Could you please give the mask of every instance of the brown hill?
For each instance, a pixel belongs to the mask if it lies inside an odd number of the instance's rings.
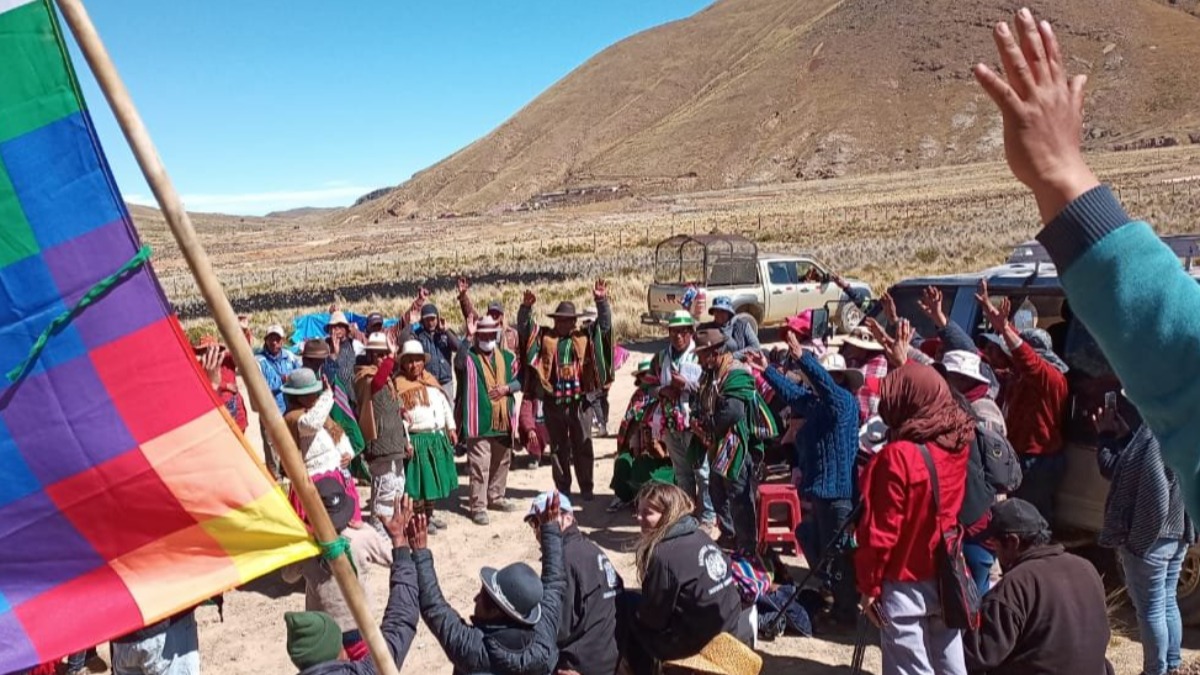
[[[515,207],[539,193],[573,187],[624,184],[636,192],[690,190],[995,159],[1002,155],[999,119],[969,74],[973,62],[995,60],[988,29],[994,21],[1011,16],[1019,3],[1004,0],[721,0],[690,18],[651,29],[609,47],[555,84],[497,129],[382,196],[359,205],[354,212],[370,217],[481,211]],[[1166,136],[1184,144],[1200,138],[1200,20],[1191,14],[1193,0],[1176,5],[1169,0],[1041,0],[1032,8],[1053,20],[1075,71],[1091,74],[1088,143],[1093,148],[1150,144]]]

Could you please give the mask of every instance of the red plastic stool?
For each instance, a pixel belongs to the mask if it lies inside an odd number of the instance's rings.
[[[760,545],[764,549],[771,544],[785,544],[791,546],[797,556],[803,554],[795,535],[796,530],[801,522],[801,506],[795,486],[790,484],[763,484],[758,487],[758,538]],[[788,513],[786,521],[778,522],[771,522],[770,512],[773,505],[782,505],[787,507]],[[781,531],[777,528],[787,527]]]

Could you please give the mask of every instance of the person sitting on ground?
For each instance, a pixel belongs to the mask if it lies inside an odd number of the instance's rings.
[[[560,528],[560,499],[556,493],[537,519],[543,566],[541,578],[528,564],[517,562],[498,570],[486,567],[480,571],[482,586],[476,597],[471,623],[465,622],[443,597],[425,535],[427,520],[423,514],[415,517],[410,534],[419,585],[421,616],[449,659],[457,675],[488,673],[495,675],[524,675],[552,673],[558,661],[557,643],[565,582],[563,567],[563,535]]]
[[[933,672],[952,675],[965,674],[960,631],[948,628],[941,617],[936,556],[945,533],[956,528],[964,496],[970,445],[975,433],[974,419],[955,401],[945,380],[931,367],[898,358],[908,345],[899,344],[900,349],[881,387],[880,416],[889,429],[889,441],[867,465],[862,481],[862,514],[856,530],[856,579],[864,613],[881,631],[883,673]]]
[[[743,621],[740,594],[732,576],[730,559],[701,528],[693,515],[694,505],[683,490],[673,485],[651,482],[644,486],[638,496],[637,519],[642,532],[636,548],[636,567],[642,591],[626,593],[621,599],[626,636],[623,653],[634,675],[643,675],[654,672],[654,662],[679,659],[695,655],[720,633],[730,633],[749,646],[753,638],[748,619]]]
[[[1018,332],[1010,321],[1011,301],[1006,297],[995,307],[990,299],[985,279],[976,297],[994,333],[985,336],[1003,349],[1011,364],[1011,376],[1004,386],[1004,404],[1009,440],[1021,458],[1023,480],[1020,487],[1013,495],[1034,503],[1049,523],[1053,521],[1055,495],[1066,469],[1063,432],[1069,397],[1066,375],[1067,365],[1053,352],[1049,336],[1042,329],[1029,329]]]
[[[598,546],[582,534],[577,525],[569,499],[564,496],[559,496],[560,513],[558,521],[562,532],[562,552],[566,581],[562,596],[561,614],[557,640],[559,654],[554,673],[573,672],[579,675],[614,675],[618,664],[616,597],[623,591],[623,581],[608,558]],[[524,520],[540,539],[540,520],[555,495],[546,491],[535,498]]]
[[[1143,675],[1161,675],[1179,670],[1181,663],[1182,621],[1177,599],[1177,587],[1188,548],[1197,541],[1197,530],[1185,509],[1176,473],[1164,465],[1159,443],[1145,423],[1132,435],[1115,408],[1102,408],[1091,416],[1099,436],[1098,462],[1101,475],[1112,482],[1106,501],[1103,526],[1097,541],[1102,546],[1117,549],[1122,564],[1126,589],[1136,611],[1143,650]]]
[[[754,368],[761,371],[768,384],[790,407],[794,417],[802,417],[804,421],[796,436],[791,462],[801,473],[800,494],[813,504],[811,550],[805,551],[809,560],[819,560],[842,531],[853,510],[856,477],[855,462],[858,453],[860,405],[854,393],[864,384],[862,372],[848,367],[837,353],[827,353],[821,363],[810,350],[804,348],[793,331],[786,335],[790,351],[789,369],[797,369],[808,384],[803,386],[793,381],[777,368],[767,366],[765,359],[754,357],[746,361]],[[833,622],[845,626],[855,625],[858,615],[852,569],[848,558],[841,556],[834,561],[835,579],[832,585],[834,599]]]
[[[763,463],[764,437],[775,437],[775,421],[758,391],[752,371],[726,350],[726,337],[720,329],[710,324],[697,332],[695,350],[702,372],[691,418],[694,443],[707,454],[711,475],[710,489],[713,505],[724,540],[733,542],[739,550],[751,553],[758,552],[758,527],[755,501],[757,497],[757,467]],[[764,435],[759,430],[765,425],[771,428]],[[761,360],[761,351],[752,353]]]
[[[398,669],[402,667],[416,633],[419,612],[417,574],[409,544],[407,530],[414,513],[412,501],[406,497],[394,505],[393,514],[385,523],[393,547],[392,555],[389,598],[380,628],[385,642]],[[284,617],[287,628],[287,649],[289,657],[301,675],[374,675],[378,672],[373,661],[368,658],[356,661],[347,660],[347,653],[343,646],[343,632],[337,621],[327,613],[316,611],[286,612]]]
[[[334,406],[334,395],[327,380],[319,379],[315,372],[307,368],[300,368],[290,374],[283,388],[288,408],[284,420],[304,459],[308,475],[315,481],[329,476],[343,485],[351,496],[355,508],[352,522],[359,523],[362,518],[358,497],[352,481],[344,470],[353,459],[353,451],[346,433],[330,416]],[[299,495],[292,488],[289,497],[293,507],[303,520],[306,516]]]
[[[318,556],[290,565],[280,570],[284,583],[295,584],[303,579],[305,583],[305,610],[311,612],[324,612],[332,618],[342,631],[342,646],[349,661],[361,661],[367,657],[368,651],[350,610],[326,560]],[[363,527],[361,522],[355,527],[350,526],[354,511],[353,503],[342,484],[330,478],[323,478],[314,483],[336,532],[350,541],[349,554],[354,564],[356,576],[365,596],[367,590],[362,580],[367,571],[365,562],[391,567],[393,560],[392,550],[374,528]]]
[[[1200,416],[1195,413],[1200,394],[1195,345],[1200,343],[1200,289],[1175,254],[1144,221],[1132,221],[1108,187],[1102,186],[1087,165],[1081,149],[1085,75],[1068,77],[1061,49],[1049,22],[1037,23],[1026,8],[1017,14],[1018,31],[997,23],[994,36],[1006,72],[1017,76],[1009,83],[982,63],[974,68],[977,79],[1004,115],[1006,158],[1014,175],[1032,190],[1045,226],[1037,236],[1055,264],[1072,313],[1087,327],[1161,446],[1167,465],[1176,471],[1188,511],[1200,513],[1200,474],[1194,456],[1200,441]],[[1026,54],[1045,55],[1031,63]]]
[[[1016,497],[995,504],[986,534],[1004,572],[1002,579],[981,600],[981,628],[965,635],[964,650],[968,672],[992,675],[1058,675],[1065,673],[1100,675],[1113,672],[1105,656],[1110,637],[1104,585],[1091,562],[1065,551],[1063,545],[1052,543],[1048,524],[1032,504]]]
[[[402,409],[408,417],[409,444],[412,448],[409,459],[405,462],[405,492],[418,502],[418,507],[427,517],[430,533],[446,529],[447,523],[433,512],[437,503],[449,497],[458,484],[453,445],[457,443],[457,434],[452,405],[438,381],[424,370],[429,358],[418,340],[408,340],[402,345],[396,374],[391,381]]]
[[[747,315],[737,313],[730,298],[725,296],[718,296],[713,301],[709,314],[725,335],[728,343],[728,349],[735,359],[742,360],[747,352],[762,350],[757,333],[757,328],[752,319]]]
[[[467,332],[472,344],[459,349],[455,359],[459,399],[457,403],[458,424],[468,448],[469,486],[468,508],[473,522],[478,525],[489,525],[488,510],[511,512],[520,508],[505,497],[512,450],[512,436],[516,412],[513,396],[521,389],[516,355],[498,343],[501,325],[488,315],[481,319],[469,318]]]
[[[635,374],[636,387],[627,408],[617,434],[617,452],[611,485],[615,496],[607,511],[612,513],[632,504],[643,484],[653,481],[675,484],[675,476],[672,459],[668,455],[654,422],[658,401],[654,393],[658,390],[658,381],[650,359],[640,363]]]
[[[569,494],[572,486],[572,468],[579,485],[580,499],[589,502],[594,496],[594,449],[592,441],[592,425],[595,417],[586,394],[601,389],[612,380],[613,346],[611,339],[612,313],[606,280],[597,279],[592,290],[597,309],[597,319],[588,331],[578,326],[581,315],[570,301],[561,302],[549,316],[555,321],[552,327],[538,326],[533,319],[533,309],[538,297],[531,291],[526,289],[518,316],[518,321],[528,378],[526,393],[542,401],[555,455],[552,472],[556,487],[562,493]]]

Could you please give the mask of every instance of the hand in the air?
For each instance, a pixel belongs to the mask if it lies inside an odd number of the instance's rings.
[[[1001,111],[1004,123],[1005,155],[1013,175],[1033,191],[1043,222],[1049,223],[1068,203],[1099,184],[1085,161],[1081,149],[1085,75],[1068,76],[1060,46],[1051,26],[1047,21],[1037,22],[1027,8],[1017,12],[1015,32],[1007,22],[995,25],[993,35],[1005,73],[1004,79],[986,65],[978,64],[974,70],[976,78]]]

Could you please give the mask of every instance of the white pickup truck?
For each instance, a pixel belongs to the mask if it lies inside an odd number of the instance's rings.
[[[752,318],[759,328],[781,325],[788,318],[808,309],[828,311],[829,321],[840,332],[847,332],[862,321],[863,312],[838,285],[833,283],[830,268],[809,255],[760,253],[754,242],[739,235],[711,234],[707,235],[679,235],[666,239],[656,247],[654,279],[647,292],[647,311],[641,318],[643,324],[663,324],[674,311],[687,307],[698,320],[708,321],[708,309],[716,297],[729,297],[738,314]],[[864,283],[847,280],[852,287],[865,291],[865,297],[870,298],[871,288]]]

